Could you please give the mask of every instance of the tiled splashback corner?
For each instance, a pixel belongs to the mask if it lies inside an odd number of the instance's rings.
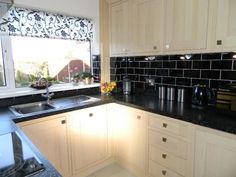
[[[101,82],[100,81],[100,74],[101,76],[100,72],[101,74],[100,69],[100,55],[93,55],[92,58],[92,65],[93,63],[92,69],[94,78],[94,82],[97,83]]]
[[[195,85],[200,83],[205,84],[212,88],[218,88],[218,86],[230,83],[236,82],[236,59],[233,59],[233,53],[209,53],[205,54],[179,55],[156,56],[138,57],[110,57],[110,66],[111,80],[117,81],[118,87],[122,87],[122,80],[124,76],[129,76],[132,81],[135,88],[145,89],[146,84],[146,78],[151,78],[155,79],[155,87],[158,85],[166,85],[186,87],[190,88]]]

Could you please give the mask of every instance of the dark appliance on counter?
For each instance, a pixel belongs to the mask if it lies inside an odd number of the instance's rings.
[[[236,111],[236,84],[227,84],[229,85],[220,86],[218,89],[216,99],[216,107],[219,108],[227,110]]]
[[[123,79],[123,94],[128,95],[131,93],[131,80],[127,77],[125,76]]]
[[[202,109],[200,108],[204,108],[208,106],[208,104],[213,102],[214,98],[214,92],[209,88],[205,85],[198,85],[200,84],[193,86],[192,93],[192,103],[193,107],[196,107]]]
[[[16,132],[13,132],[1,135],[0,136],[0,142],[2,142],[0,148],[0,176],[15,177],[27,177],[35,174],[45,169],[43,165],[26,143],[24,143]]]

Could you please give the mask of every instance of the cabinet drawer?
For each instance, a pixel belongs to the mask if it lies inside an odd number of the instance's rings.
[[[155,115],[151,114],[153,115],[149,115],[149,127],[156,129],[165,131],[170,133],[174,133],[174,134],[179,136],[186,137],[189,135],[188,130],[189,126],[183,123],[172,120],[169,120],[172,118],[167,118],[164,116],[159,115]]]
[[[149,174],[155,177],[184,177],[171,170],[165,167],[158,164],[151,160],[149,160]]]
[[[158,148],[151,146],[149,146],[149,159],[171,169],[171,170],[175,171],[180,174],[184,176],[185,176],[186,172],[187,161],[181,158],[175,156],[171,154],[166,151],[164,151]]]
[[[157,131],[149,130],[149,144],[154,146],[157,147],[161,147],[161,148],[166,150],[166,151],[170,152],[175,155],[186,159],[187,157],[188,146],[187,142],[184,141],[174,137],[170,136],[167,135]]]

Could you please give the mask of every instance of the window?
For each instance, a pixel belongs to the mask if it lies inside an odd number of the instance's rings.
[[[3,54],[1,51],[0,56],[0,88],[2,86],[6,86],[5,75],[4,67],[3,58]],[[0,48],[2,48],[2,44],[0,41]]]
[[[71,89],[79,89],[73,86],[77,84],[72,84],[73,78],[74,75],[79,72],[91,72],[91,43],[87,41],[82,41],[58,39],[54,39],[30,37],[10,36],[0,36],[0,98],[32,94],[42,93],[46,90],[41,90],[41,91],[30,88],[30,85],[42,77],[48,78],[53,84],[50,89],[52,91],[57,91]]]
[[[90,46],[90,42],[80,42],[73,40],[50,39],[42,38],[20,37],[14,36],[10,37],[11,43],[11,47],[12,55],[14,66],[15,85],[17,88],[22,87],[27,87],[39,77],[45,77],[57,84],[63,84],[72,82],[73,76],[75,73],[83,71],[90,72],[91,61]]]

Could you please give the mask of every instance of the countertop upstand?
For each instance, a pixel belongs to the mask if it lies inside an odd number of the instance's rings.
[[[172,118],[184,121],[214,129],[234,134],[236,134],[236,112],[226,111],[221,110],[213,107],[209,107],[204,109],[198,109],[192,107],[191,103],[180,103],[173,101],[159,100],[156,95],[135,94],[131,95],[127,95],[115,94],[111,96],[106,96],[98,94],[99,95],[90,95],[96,97],[101,98],[101,101],[88,105],[81,106],[52,111],[47,113],[39,114],[32,116],[17,118],[6,108],[0,109],[0,135],[15,131],[19,133],[24,141],[30,146],[33,151],[39,158],[43,163],[46,168],[43,172],[38,173],[33,177],[57,177],[61,176],[56,170],[42,155],[26,136],[14,123],[30,120],[52,115],[90,107],[110,103],[116,103],[140,109],[146,111],[154,113],[163,115]],[[3,142],[0,142],[0,147]]]

